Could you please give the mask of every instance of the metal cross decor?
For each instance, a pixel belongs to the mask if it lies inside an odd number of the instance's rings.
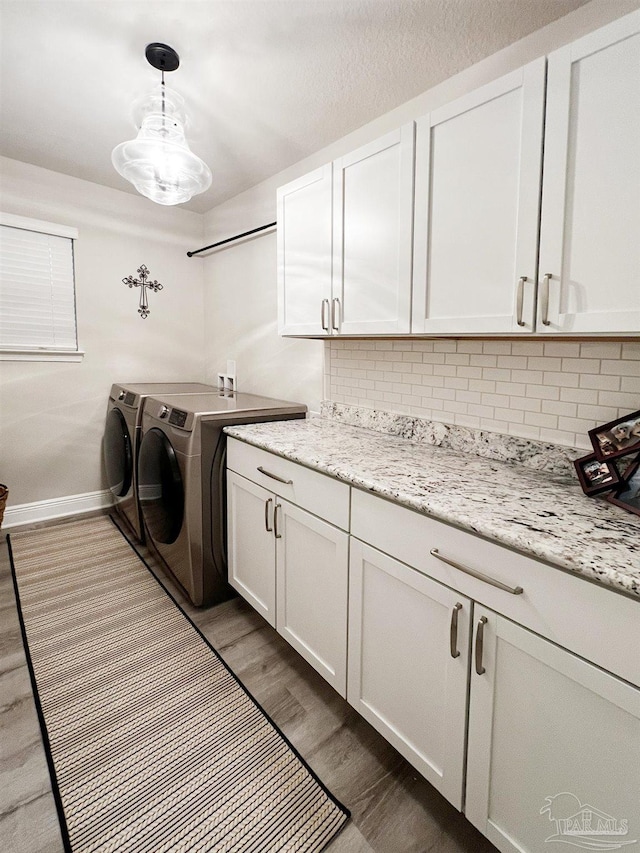
[[[140,302],[138,312],[144,320],[151,313],[148,304],[146,292],[147,288],[157,292],[163,289],[163,285],[156,280],[148,281],[150,273],[144,263],[137,271],[140,277],[139,279],[135,279],[130,275],[121,281],[130,288],[135,287],[141,287]]]

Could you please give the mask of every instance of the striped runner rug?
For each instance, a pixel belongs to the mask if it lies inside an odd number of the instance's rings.
[[[75,853],[179,853],[211,851],[218,853],[274,853],[323,850],[347,822],[350,813],[333,797],[145,565],[109,518],[100,517],[12,535],[9,539],[18,609],[66,849]]]

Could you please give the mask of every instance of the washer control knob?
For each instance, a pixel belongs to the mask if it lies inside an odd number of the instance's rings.
[[[121,401],[125,398],[125,391],[123,390],[121,390],[118,396],[118,400]]]
[[[168,406],[164,405],[160,408],[159,416],[162,420],[163,419],[167,418],[168,415],[170,410]]]

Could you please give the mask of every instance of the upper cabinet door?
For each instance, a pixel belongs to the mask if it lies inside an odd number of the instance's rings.
[[[416,201],[414,226],[413,333],[532,333],[535,313],[535,290],[546,61],[542,58],[422,118],[418,123],[416,155]]]
[[[410,123],[334,162],[334,249],[333,294],[331,324],[333,333],[350,334],[400,334],[410,332],[414,137],[414,124]]]
[[[640,333],[640,12],[635,12],[551,54],[549,59],[540,256],[539,332],[551,333]]]
[[[332,164],[328,164],[279,189],[277,193],[277,267],[278,289],[278,333],[284,335],[321,335],[329,333],[332,262]]]

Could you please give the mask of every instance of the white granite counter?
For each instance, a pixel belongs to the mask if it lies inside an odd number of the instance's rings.
[[[227,434],[433,517],[455,525],[640,599],[640,519],[600,498],[587,498],[575,478],[561,477],[515,464],[492,460],[446,448],[427,445],[322,418],[226,427]]]

